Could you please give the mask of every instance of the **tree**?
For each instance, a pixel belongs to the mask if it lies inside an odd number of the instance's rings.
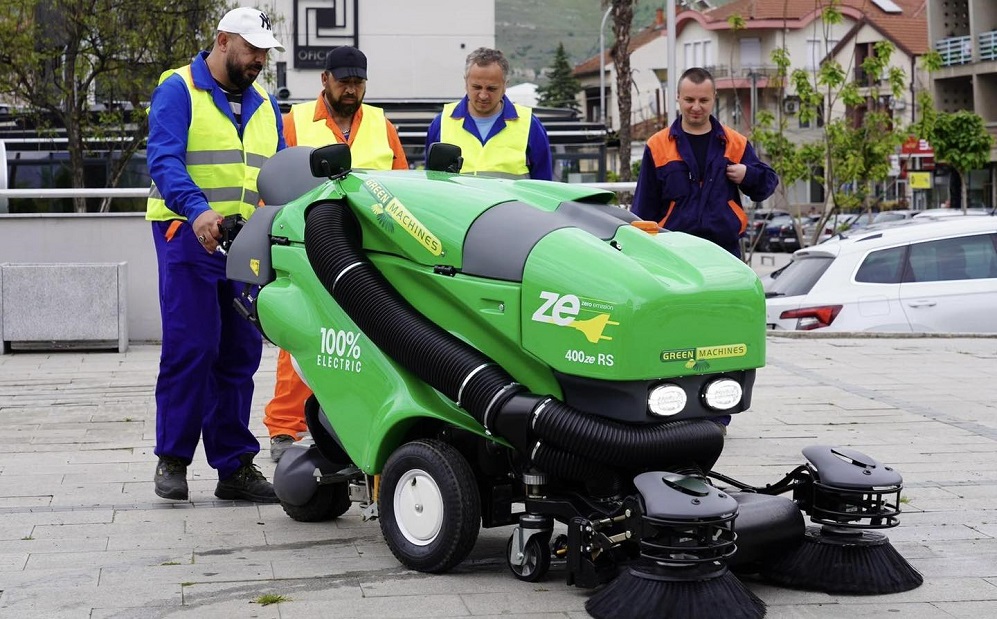
[[[582,90],[579,80],[574,77],[563,43],[559,43],[555,53],[553,64],[549,74],[547,84],[538,88],[538,105],[559,108],[567,108],[578,111],[579,107],[576,96]]]
[[[618,134],[619,140],[620,181],[628,182],[632,179],[630,162],[631,140],[631,95],[632,73],[630,63],[630,34],[634,13],[633,8],[637,0],[611,0],[613,21],[613,31],[615,39],[610,53],[616,72],[617,97],[620,123]]]
[[[961,182],[961,204],[964,212],[968,204],[968,182],[967,175],[970,171],[985,168],[988,164],[993,140],[982,118],[976,114],[968,111],[959,111],[954,113],[938,112],[933,128],[928,139],[934,150],[936,160],[949,165],[958,175]]]
[[[64,129],[69,157],[70,186],[85,188],[84,160],[95,155],[110,161],[106,187],[115,187],[132,155],[143,146],[149,123],[144,110],[162,71],[186,64],[197,51],[210,47],[216,25],[227,7],[227,0],[146,0],[140,3],[113,0],[4,0],[0,13],[0,95],[22,106],[30,123],[53,134]],[[78,213],[86,211],[86,199],[74,198],[74,208]],[[109,210],[110,198],[101,200],[100,211]]]
[[[761,130],[771,132],[753,134],[776,165],[793,170],[803,164],[802,177],[794,178],[794,173],[788,174],[791,181],[812,179],[821,180],[827,189],[827,202],[817,230],[822,230],[827,219],[839,208],[869,210],[877,187],[889,177],[890,159],[907,135],[893,119],[889,100],[902,97],[907,85],[906,72],[889,64],[895,47],[886,40],[874,43],[872,51],[862,62],[859,76],[873,76],[877,78],[860,81],[847,78],[857,74],[830,56],[812,70],[796,69],[788,72],[788,53],[784,47],[774,51],[773,60],[800,101],[799,120],[812,122],[827,117],[817,151],[813,150],[814,143],[790,146],[783,133],[785,122],[775,129],[763,126]],[[830,28],[844,19],[837,1],[832,0],[822,7],[823,42],[826,48]],[[816,152],[820,152],[822,175],[813,158]],[[831,115],[844,107],[845,113]]]

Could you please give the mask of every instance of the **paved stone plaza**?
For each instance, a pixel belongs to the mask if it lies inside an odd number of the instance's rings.
[[[469,559],[449,574],[434,576],[406,570],[390,555],[376,522],[362,522],[356,507],[335,523],[307,524],[291,521],[279,506],[220,501],[213,496],[216,479],[199,452],[191,468],[191,501],[175,504],[153,494],[155,416],[153,397],[159,347],[134,344],[127,353],[19,352],[0,359],[0,617],[88,618],[227,617],[476,617],[583,618],[587,591],[566,587],[557,566],[540,585],[520,582],[507,572],[503,555],[510,528],[484,531]],[[887,532],[896,547],[924,576],[924,585],[907,593],[875,597],[850,597],[791,591],[749,581],[748,586],[768,604],[768,617],[917,617],[997,617],[997,338],[871,338],[769,337],[767,366],[758,373],[752,410],[735,418],[717,469],[755,485],[773,482],[803,461],[800,450],[811,443],[851,446],[897,468],[906,480],[901,527]],[[267,346],[258,380],[251,428],[266,443],[261,411],[272,390],[276,350]],[[257,462],[269,479],[274,467],[265,448]],[[286,601],[264,606],[258,601],[265,594],[282,595]]]

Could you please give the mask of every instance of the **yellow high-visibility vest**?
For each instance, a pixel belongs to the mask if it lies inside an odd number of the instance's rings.
[[[190,94],[191,104],[191,122],[188,132],[186,168],[192,180],[204,193],[210,208],[225,216],[237,213],[248,219],[258,206],[257,176],[264,162],[275,153],[278,142],[276,114],[264,89],[256,83],[252,84],[264,101],[245,125],[242,140],[232,122],[215,104],[210,91],[194,87],[190,64],[181,68],[164,72],[160,79],[160,84],[175,72],[182,76]],[[186,218],[169,209],[154,182],[147,203],[146,220],[157,221]]]
[[[387,137],[387,122],[382,109],[362,104],[362,119],[350,146],[352,165],[353,169],[366,169],[389,170],[393,168],[394,154]],[[338,136],[326,123],[325,119],[313,121],[318,100],[294,105],[291,109],[298,145],[317,147],[339,142]]]
[[[526,164],[526,152],[533,113],[530,108],[514,104],[519,119],[505,119],[506,127],[483,144],[473,135],[463,128],[464,119],[451,117],[458,103],[451,103],[444,106],[441,118],[441,141],[459,146],[463,157],[462,173],[500,173],[505,176],[525,178],[529,176],[529,170]]]

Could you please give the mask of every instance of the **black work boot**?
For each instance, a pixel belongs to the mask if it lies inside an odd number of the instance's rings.
[[[176,457],[162,456],[157,465],[154,479],[155,485],[155,493],[160,497],[175,500],[188,500],[187,467],[183,461]]]
[[[278,503],[272,484],[268,482],[258,468],[253,463],[253,454],[244,454],[240,459],[242,465],[228,478],[219,480],[215,492],[215,496],[221,499],[232,500],[242,500],[260,503]]]

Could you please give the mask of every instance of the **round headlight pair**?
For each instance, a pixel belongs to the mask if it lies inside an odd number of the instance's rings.
[[[670,416],[680,413],[685,408],[687,401],[687,395],[684,389],[678,385],[670,383],[666,383],[657,386],[651,391],[648,400],[648,407],[651,413],[658,416]],[[735,380],[728,378],[720,378],[709,382],[703,390],[703,398],[705,405],[714,410],[723,411],[731,409],[741,401],[743,394],[742,386]]]

